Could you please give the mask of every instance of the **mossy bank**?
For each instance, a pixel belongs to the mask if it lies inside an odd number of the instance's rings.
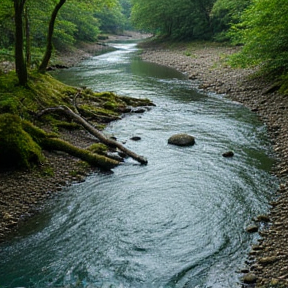
[[[58,81],[48,74],[39,74],[35,72],[30,73],[27,87],[18,86],[15,71],[0,75],[0,200],[0,240],[2,240],[20,225],[28,216],[32,215],[41,207],[41,203],[55,191],[59,190],[73,181],[82,181],[88,173],[96,170],[107,171],[119,164],[122,160],[108,153],[112,148],[98,142],[97,138],[87,132],[76,121],[53,108],[65,107],[85,118],[91,125],[99,130],[103,129],[107,123],[120,119],[124,114],[133,112],[138,106],[149,106],[153,104],[148,100],[132,98],[117,95],[111,92],[96,93],[91,90],[68,86]]]

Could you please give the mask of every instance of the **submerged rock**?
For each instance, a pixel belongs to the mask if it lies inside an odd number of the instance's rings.
[[[130,138],[130,140],[135,141],[140,141],[141,139],[142,138],[138,136],[134,136]]]
[[[222,154],[223,157],[228,157],[226,158],[230,157],[233,157],[234,156],[234,152],[232,151],[228,151]]]
[[[246,230],[248,233],[253,233],[258,232],[258,228],[259,230],[258,226],[254,225],[251,225],[247,227]]]
[[[195,138],[193,136],[186,134],[174,134],[176,135],[172,135],[168,140],[168,144],[171,144],[179,146],[191,146],[195,144]]]

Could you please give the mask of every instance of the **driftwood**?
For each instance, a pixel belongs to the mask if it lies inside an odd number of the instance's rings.
[[[102,133],[90,124],[83,118],[79,115],[74,112],[69,108],[66,106],[59,106],[57,107],[44,109],[37,114],[38,118],[46,114],[53,112],[59,112],[71,118],[79,124],[83,126],[86,130],[94,136],[98,138],[101,142],[111,147],[116,147],[127,155],[131,157],[135,160],[142,164],[147,164],[148,162],[146,158],[142,156],[138,155],[132,151],[128,149],[120,143],[107,137]]]

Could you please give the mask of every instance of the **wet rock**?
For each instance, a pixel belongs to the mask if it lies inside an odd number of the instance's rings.
[[[228,158],[229,157],[233,157],[234,156],[234,152],[232,151],[228,151],[224,153],[223,152],[222,156]]]
[[[130,140],[135,141],[140,141],[141,139],[142,138],[138,136],[134,136],[130,138]]]
[[[259,230],[258,226],[254,225],[251,225],[246,228],[246,232],[251,233],[253,233],[258,232],[258,228]]]
[[[259,259],[258,261],[259,263],[264,265],[271,264],[277,261],[277,257],[275,256],[272,256],[268,257],[264,257]]]
[[[141,114],[146,112],[147,110],[144,108],[139,108],[135,109],[131,112]]]
[[[119,153],[113,152],[107,152],[107,157],[108,157],[115,160],[120,162],[124,162],[123,157],[120,156]]]
[[[168,144],[170,144],[180,146],[191,146],[195,144],[195,138],[193,136],[186,134],[176,134],[172,136],[168,139]]]
[[[257,279],[257,276],[253,273],[250,273],[246,274],[244,277],[243,275],[242,281],[246,284],[252,284],[256,283]]]
[[[268,215],[264,215],[260,214],[262,215],[258,215],[256,221],[261,222],[270,222],[270,219]]]

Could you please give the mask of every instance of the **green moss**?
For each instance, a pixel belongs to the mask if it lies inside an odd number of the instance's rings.
[[[52,177],[55,175],[54,170],[52,167],[46,167],[40,171],[42,176],[47,177],[45,176]]]
[[[104,103],[104,108],[110,110],[115,111],[113,110],[117,109],[117,103],[112,101],[108,101]]]
[[[64,151],[94,165],[98,165],[109,169],[116,166],[117,162],[113,162],[102,155],[96,155],[106,152],[106,147],[100,146],[96,149],[94,146],[94,154],[90,151],[85,151],[67,143],[61,142],[58,133],[58,128],[70,129],[78,129],[80,125],[66,121],[66,117],[57,113],[52,113],[48,115],[44,115],[40,121],[37,117],[38,112],[44,109],[59,106],[67,106],[72,109],[74,109],[75,96],[78,92],[77,104],[82,115],[92,120],[94,125],[100,130],[104,128],[106,123],[118,119],[125,107],[130,106],[144,106],[151,105],[151,101],[147,100],[118,96],[112,92],[102,92],[96,93],[89,89],[81,89],[65,85],[48,74],[40,74],[35,71],[29,71],[28,83],[27,87],[22,87],[18,85],[16,71],[0,75],[0,166],[5,167],[9,166],[30,167],[35,163],[39,163],[44,159],[41,153],[41,148]],[[45,123],[44,125],[51,131],[56,131],[57,135],[53,133],[48,134],[30,122],[40,124]],[[47,175],[51,173],[48,170]]]
[[[94,153],[102,155],[106,155],[109,149],[108,148],[105,144],[99,143],[94,143],[96,144],[92,144],[87,150],[93,153]]]
[[[47,133],[43,130],[37,127],[30,122],[26,120],[23,120],[22,122],[22,126],[25,131],[33,138],[33,140],[39,144],[41,143],[41,141],[47,137]]]
[[[40,74],[33,72],[29,73],[28,87],[22,87],[17,85],[17,78],[15,72],[12,72],[6,75],[0,75],[0,113],[11,113],[21,115],[27,119],[31,118],[31,114],[48,107],[53,107],[61,105],[66,105],[71,107],[71,95],[77,94],[77,89],[66,85],[60,82],[47,74]]]
[[[119,162],[108,158],[102,155],[99,155],[91,152],[87,150],[76,147],[67,142],[60,139],[51,138],[47,138],[43,140],[42,144],[45,149],[49,150],[53,150],[62,151],[81,159],[81,160],[85,161],[91,165],[94,166],[100,167],[104,169],[109,170],[119,165]]]
[[[281,86],[280,90],[279,90],[281,94],[286,95],[288,95],[288,74],[286,74],[282,76],[281,79]]]
[[[133,98],[125,96],[119,96],[119,97],[126,105],[135,107],[140,106],[154,106],[154,104],[148,99],[143,99]]]
[[[80,106],[80,108],[87,111],[88,112],[94,113],[95,115],[110,116],[115,116],[119,115],[119,114],[111,110],[100,107],[96,107],[86,104],[84,104]]]
[[[1,168],[22,167],[26,168],[30,168],[33,163],[39,163],[45,159],[41,153],[41,149],[37,143],[33,141],[32,137],[28,133],[22,129],[21,120],[18,116],[7,113],[0,115],[0,164]]]

